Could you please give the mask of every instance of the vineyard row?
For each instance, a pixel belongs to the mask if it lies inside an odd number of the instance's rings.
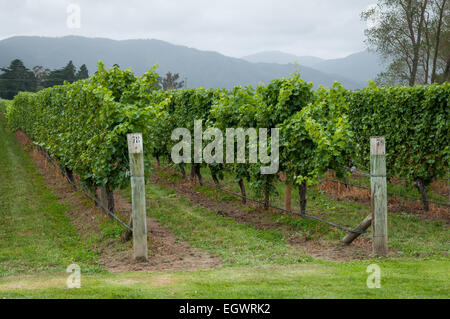
[[[193,164],[193,173],[201,179],[200,166],[208,166],[215,181],[219,181],[226,170],[234,175],[244,196],[246,182],[253,188],[267,206],[275,189],[275,182],[282,176],[285,183],[298,186],[301,214],[306,212],[306,187],[316,183],[331,168],[339,178],[350,174],[346,169],[356,163],[369,167],[369,140],[371,136],[386,136],[388,177],[401,176],[416,184],[424,199],[424,204],[428,205],[425,189],[434,179],[446,175],[449,167],[450,105],[450,83],[408,87],[378,87],[372,82],[367,88],[357,91],[347,90],[337,83],[331,88],[313,89],[313,85],[302,80],[298,73],[286,78],[276,79],[267,85],[236,87],[232,90],[203,88],[162,91],[156,87],[158,75],[153,68],[139,78],[129,70],[120,70],[116,66],[107,70],[100,61],[98,71],[88,79],[45,89],[35,93],[19,93],[12,102],[0,101],[0,113],[5,114],[10,128],[23,130],[34,142],[58,161],[70,175],[76,174],[92,192],[102,186],[111,194],[114,189],[124,187],[129,183],[127,159],[127,133],[142,132],[144,141],[145,165],[150,170],[150,160],[170,159],[171,149],[178,142],[171,139],[171,133],[176,128],[186,128],[193,131],[194,120],[202,120],[205,129],[210,128],[279,128],[279,167],[281,174],[260,175],[261,163],[227,163]],[[185,174],[182,162],[179,169]]]

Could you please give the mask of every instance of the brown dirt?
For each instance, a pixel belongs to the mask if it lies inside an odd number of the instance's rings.
[[[128,250],[116,251],[112,253],[102,255],[100,261],[103,266],[112,272],[133,271],[174,270],[186,270],[209,269],[217,267],[221,264],[220,258],[212,256],[191,247],[186,242],[178,242],[176,236],[158,223],[155,219],[147,217],[147,227],[149,234],[149,241],[148,245],[151,253],[148,263],[129,262],[132,260],[132,249],[131,244]],[[131,204],[126,201],[115,191],[115,200],[116,210],[122,215],[129,216],[131,212]]]
[[[429,211],[425,211],[422,204],[419,200],[406,200],[406,199],[393,196],[388,199],[388,211],[398,213],[407,213],[418,216],[422,220],[434,220],[445,221],[446,223],[450,223],[450,207],[440,206],[430,203],[430,207]],[[339,201],[343,200],[356,202],[370,207],[370,194],[369,190],[351,186],[348,188],[344,185],[340,183],[325,180],[319,185],[319,189],[323,190],[334,199]]]
[[[198,184],[192,182],[188,179],[176,182],[166,180],[158,174],[158,169],[155,167],[155,174],[152,175],[152,182],[160,184],[174,190],[180,195],[186,198],[195,204],[200,206],[213,212],[219,213],[226,217],[232,218],[238,222],[249,225],[257,229],[264,230],[276,230],[281,232],[292,247],[315,258],[328,260],[341,261],[345,261],[368,258],[371,253],[371,240],[362,236],[358,237],[352,244],[348,246],[336,240],[312,240],[308,237],[298,235],[298,230],[289,225],[273,221],[272,216],[278,216],[284,213],[277,210],[269,209],[265,210],[258,204],[250,202],[244,204],[236,200],[215,200],[208,196],[194,190]],[[173,170],[164,169],[167,171],[176,174]]]
[[[433,181],[431,185],[430,186],[432,191],[442,196],[450,197],[449,196],[450,191],[449,189],[449,185],[448,181]]]
[[[149,234],[149,262],[135,262],[133,258],[132,242],[121,243],[119,239],[104,238],[98,246],[89,247],[100,252],[99,265],[112,272],[141,271],[184,270],[210,269],[220,266],[221,262],[220,258],[205,253],[191,247],[187,243],[178,241],[175,235],[163,227],[155,220],[147,217],[147,227]],[[59,168],[54,167],[33,145],[27,136],[21,131],[17,131],[15,134],[18,141],[27,152],[39,171],[42,175],[47,186],[58,198],[62,202],[69,205],[67,213],[82,238],[96,234],[102,236],[99,226],[102,221],[109,218],[99,209],[94,207],[93,203],[81,193],[75,191],[60,172]],[[115,213],[127,222],[131,213],[131,205],[115,191]]]
[[[431,183],[429,187],[433,192],[438,194],[442,196],[448,197],[449,195],[449,182],[444,178],[440,178],[442,179],[435,180]],[[391,183],[399,185],[405,186],[409,185],[405,179],[401,179],[396,177],[392,177],[390,180]]]

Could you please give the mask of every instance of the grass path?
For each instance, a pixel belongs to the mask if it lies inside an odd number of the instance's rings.
[[[96,265],[96,253],[83,247],[75,228],[65,214],[67,207],[63,204],[59,203],[55,195],[50,192],[44,183],[43,179],[27,156],[20,148],[13,135],[4,129],[4,122],[0,119],[0,277],[8,276],[14,274],[32,273],[38,271],[58,271],[65,270],[71,263],[76,262],[91,271],[100,270]]]
[[[335,263],[310,263],[306,264],[227,267],[211,270],[189,272],[181,271],[146,273],[94,274],[81,276],[81,289],[65,289],[66,274],[57,275],[41,274],[30,277],[11,277],[0,279],[0,298],[111,298],[449,298],[448,260],[385,260],[376,262],[381,268],[381,289],[368,289],[366,285],[367,276],[366,269],[371,262]]]

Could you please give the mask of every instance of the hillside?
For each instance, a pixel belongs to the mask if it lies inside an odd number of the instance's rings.
[[[295,69],[294,64],[258,63],[253,63],[240,59],[230,57],[211,51],[203,51],[158,40],[127,40],[119,41],[102,38],[90,38],[75,36],[69,36],[58,38],[27,36],[17,36],[0,41],[0,66],[7,66],[14,58],[20,58],[29,69],[37,64],[51,68],[59,68],[63,66],[71,59],[75,65],[86,64],[91,73],[95,70],[97,61],[102,60],[108,67],[117,64],[122,68],[130,67],[138,75],[142,74],[155,64],[159,65],[158,73],[163,74],[169,71],[180,73],[181,78],[187,78],[187,87],[226,88],[231,88],[235,85],[255,85],[261,82],[266,84],[275,78],[289,76]],[[340,81],[346,88],[355,89],[364,86],[357,81],[349,80],[340,75],[331,75],[303,65],[298,65],[304,80],[313,82],[316,87],[320,85],[331,86],[334,81]]]
[[[383,65],[379,57],[374,53],[367,51],[361,51],[363,52],[356,53],[340,59],[336,59],[326,60],[314,65],[314,69],[331,74],[338,74],[344,77],[347,77],[359,82],[367,83],[368,80],[374,80],[378,73],[382,72],[384,69]]]
[[[383,71],[384,67],[379,57],[374,53],[368,51],[364,51],[353,54],[343,58],[326,60],[317,57],[307,56],[299,56],[277,51],[266,51],[243,57],[243,59],[253,63],[264,62],[283,64],[287,64],[296,62],[309,67],[333,77],[338,75],[356,82],[365,83],[369,80],[374,80],[377,74]]]

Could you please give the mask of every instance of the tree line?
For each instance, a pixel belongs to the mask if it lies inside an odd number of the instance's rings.
[[[12,99],[18,92],[22,91],[35,92],[45,88],[63,84],[65,81],[72,83],[75,81],[88,78],[89,74],[88,69],[84,63],[77,71],[77,69],[71,60],[67,65],[59,69],[51,70],[42,66],[34,66],[30,71],[20,59],[16,59],[11,62],[9,66],[4,68],[0,68],[3,73],[0,76],[0,98],[7,99]]]
[[[89,78],[89,73],[85,63],[77,70],[72,61],[69,61],[67,65],[59,69],[51,70],[42,66],[34,66],[30,71],[20,59],[16,59],[11,62],[9,66],[5,68],[0,68],[3,73],[0,76],[0,98],[7,99],[12,99],[17,93],[22,91],[29,92],[36,92],[42,89],[63,84],[65,81],[71,83],[79,80]],[[180,89],[186,86],[185,80],[181,81],[178,73],[167,72],[166,77],[158,77],[157,82],[158,89],[167,90]],[[120,67],[116,63],[115,66]]]

